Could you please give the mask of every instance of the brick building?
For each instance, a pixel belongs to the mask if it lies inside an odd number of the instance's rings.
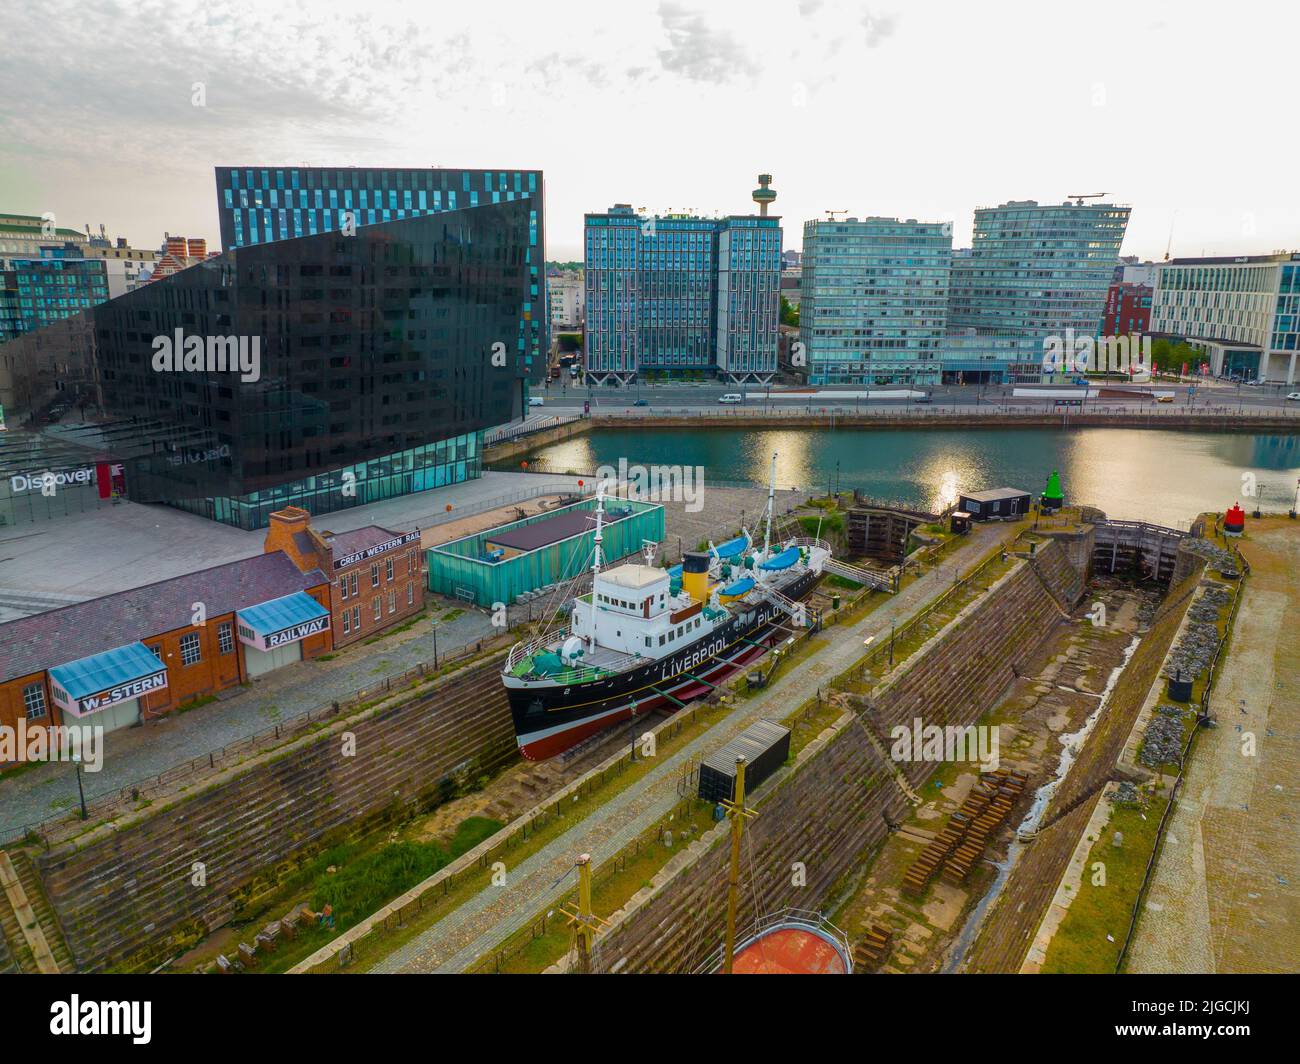
[[[237,685],[293,661],[316,656],[332,648],[328,580],[318,568],[303,572],[287,554],[277,551],[0,624],[0,727],[17,729],[21,718],[28,731],[50,725],[99,725],[110,731],[164,714],[193,699]]]
[[[266,551],[283,551],[305,571],[318,570],[328,575],[333,645],[338,648],[373,635],[422,611],[425,589],[422,573],[419,529],[396,531],[373,525],[342,533],[312,529],[308,511],[291,506],[271,514],[265,545]]]
[[[1147,284],[1122,282],[1112,284],[1108,290],[1102,324],[1101,336],[1124,336],[1148,332],[1151,318],[1153,287]]]

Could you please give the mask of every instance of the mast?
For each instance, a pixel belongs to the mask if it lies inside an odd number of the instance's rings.
[[[594,539],[594,553],[592,569],[593,577],[599,574],[601,565],[601,551],[603,520],[604,510],[603,506],[605,486],[605,480],[600,480],[597,485],[596,492],[596,523]]]
[[[768,554],[770,547],[771,527],[774,504],[774,498],[777,451],[772,454],[769,482],[769,492],[767,505],[763,557],[765,562],[768,558]]]
[[[745,806],[745,776],[746,758],[742,755],[736,757],[735,802],[723,802],[731,823],[731,847],[728,880],[728,903],[723,974],[732,974],[736,941],[736,921],[739,891],[739,876],[741,843],[745,819],[753,815]]]

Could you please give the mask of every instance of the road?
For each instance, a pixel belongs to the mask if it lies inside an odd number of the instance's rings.
[[[564,380],[549,382],[549,387],[532,391],[543,398],[543,406],[530,408],[529,419],[583,412],[584,403],[590,402],[592,413],[624,411],[639,399],[646,400],[648,411],[711,408],[736,409],[717,402],[722,394],[742,392],[739,387],[715,382],[681,382],[636,384],[623,388],[584,388]],[[1173,407],[1198,409],[1211,406],[1242,407],[1251,410],[1294,409],[1300,417],[1300,401],[1286,400],[1297,386],[1275,385],[1250,386],[1214,381],[1197,385],[1156,383],[1139,387],[1175,394]],[[927,392],[935,408],[997,408],[1012,398],[1013,385],[946,385],[914,390]],[[743,406],[751,409],[767,407],[798,409],[797,400],[770,398],[792,389],[782,387],[769,390],[748,389]],[[814,405],[876,410],[911,406],[914,399],[888,399],[820,401]],[[1041,403],[1045,410],[1052,410],[1052,400],[1015,397],[1018,405]],[[1140,400],[1113,400],[1107,403],[1137,409],[1143,405]],[[822,389],[826,391],[852,391],[847,385]],[[1172,404],[1160,404],[1167,410]]]
[[[833,641],[802,664],[778,677],[771,687],[734,707],[725,717],[559,837],[507,871],[505,886],[487,887],[379,962],[373,972],[460,972],[520,928],[540,910],[557,903],[573,890],[570,873],[576,855],[588,851],[599,866],[668,813],[679,800],[676,784],[684,769],[697,759],[720,746],[761,717],[781,721],[862,656],[864,638],[888,633],[891,623],[900,624],[952,585],[953,572],[970,567],[1014,526],[983,525],[938,568],[931,570],[855,624],[830,629]]]

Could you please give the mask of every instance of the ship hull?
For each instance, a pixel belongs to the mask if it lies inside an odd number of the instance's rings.
[[[734,619],[670,655],[619,674],[584,683],[567,685],[529,684],[507,687],[519,750],[526,759],[540,761],[559,755],[598,732],[661,708],[672,710],[705,694],[763,656],[786,636],[787,614],[770,602],[748,607],[737,607]],[[781,590],[791,599],[803,598],[816,583],[820,575],[809,571]]]

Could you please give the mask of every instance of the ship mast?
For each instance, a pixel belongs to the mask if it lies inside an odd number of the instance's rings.
[[[763,557],[766,562],[770,546],[771,527],[774,504],[776,465],[778,455],[775,451],[772,456],[769,483],[769,492],[767,505]]]
[[[606,481],[600,480],[596,488],[596,522],[594,538],[594,553],[592,569],[593,577],[599,574],[601,565],[601,555],[602,533],[604,510],[603,502]]]
[[[728,878],[728,904],[723,974],[732,974],[736,941],[736,920],[738,904],[741,843],[745,820],[753,815],[745,806],[745,774],[746,760],[743,755],[736,757],[735,802],[723,802],[731,823],[731,840],[730,863]]]

